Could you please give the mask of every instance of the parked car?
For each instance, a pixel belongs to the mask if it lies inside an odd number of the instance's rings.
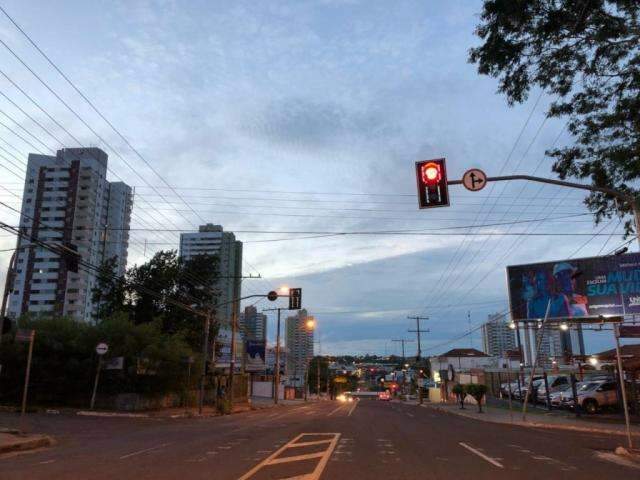
[[[614,406],[618,404],[617,384],[613,381],[599,381],[597,382],[591,382],[582,387],[577,393],[578,399],[578,403],[584,411],[590,414],[594,414],[598,412],[601,407]]]
[[[558,390],[562,386],[570,386],[570,381],[568,376],[564,375],[555,375],[551,376],[547,376],[547,384],[549,389],[550,397],[553,392]],[[546,403],[546,387],[543,379],[537,390],[537,401],[541,403]]]
[[[562,394],[566,392],[571,392],[571,387],[570,383],[566,383],[568,384],[563,384],[556,387],[555,386],[555,390],[550,392],[549,396],[552,407],[556,407],[557,408],[561,407],[561,402]]]

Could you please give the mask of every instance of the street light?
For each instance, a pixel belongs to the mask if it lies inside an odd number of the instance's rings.
[[[308,330],[314,330],[316,324],[315,319],[311,318],[306,321],[306,326]]]
[[[512,321],[509,324],[509,328],[513,330],[517,329],[516,328],[516,323]]]
[[[589,363],[593,366],[595,367],[598,363],[598,359],[595,357],[593,356],[589,358]]]
[[[560,329],[563,331],[567,331],[569,328],[568,324],[566,322],[562,322],[560,325]]]

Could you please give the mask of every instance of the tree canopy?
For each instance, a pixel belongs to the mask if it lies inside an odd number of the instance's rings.
[[[196,305],[201,309],[212,306],[218,293],[214,285],[219,276],[218,257],[210,255],[200,255],[188,260],[181,259],[175,250],[157,252],[148,262],[129,268],[124,277],[114,277],[112,264],[108,261],[101,268],[96,286],[93,291],[93,298],[98,304],[98,320],[104,319],[118,313],[125,314],[135,325],[159,321],[164,332],[170,334],[181,333],[192,347],[196,347],[202,343],[202,318],[175,304]]]
[[[553,170],[563,179],[567,177],[589,178],[593,185],[612,188],[637,196],[640,166],[640,4],[637,0],[485,0],[476,34],[482,41],[481,45],[470,50],[469,60],[477,65],[479,73],[499,79],[499,92],[505,95],[509,104],[524,102],[533,88],[539,88],[556,97],[547,112],[550,117],[567,117],[567,128],[574,140],[573,144],[548,150],[546,154],[554,159]],[[616,214],[622,216],[630,211],[630,205],[616,205],[612,196],[600,193],[591,193],[585,202],[594,214],[596,222]],[[631,231],[631,220],[626,223],[627,232]]]

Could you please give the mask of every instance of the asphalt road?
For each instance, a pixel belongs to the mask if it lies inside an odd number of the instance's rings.
[[[232,416],[194,419],[146,419],[81,417],[66,415],[32,417],[32,425],[39,431],[56,435],[58,445],[35,452],[0,457],[0,480],[26,479],[115,479],[254,480],[294,478],[319,479],[528,479],[596,478],[601,479],[640,478],[640,470],[604,459],[599,452],[611,451],[623,438],[552,430],[539,430],[486,423],[403,403],[363,400],[349,405],[329,401],[249,412]]]

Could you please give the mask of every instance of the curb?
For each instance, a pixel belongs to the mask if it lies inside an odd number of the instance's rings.
[[[111,417],[134,418],[149,418],[150,416],[149,414],[139,413],[126,413],[104,412],[83,411],[79,411],[75,414],[81,416],[106,417]]]
[[[430,408],[437,411],[484,422],[505,425],[518,426],[531,428],[550,429],[564,430],[587,433],[596,433],[608,435],[617,435],[626,436],[626,431],[603,429],[570,425],[555,424],[515,421],[501,421],[489,418],[483,418],[469,415],[450,410],[440,408],[436,406],[425,404],[422,408]],[[631,435],[635,437],[640,437],[640,432],[631,432]]]
[[[0,445],[0,454],[19,451],[26,451],[49,446],[53,445],[55,443],[53,439],[46,435],[40,435],[35,438],[27,440],[14,442],[9,444]]]

